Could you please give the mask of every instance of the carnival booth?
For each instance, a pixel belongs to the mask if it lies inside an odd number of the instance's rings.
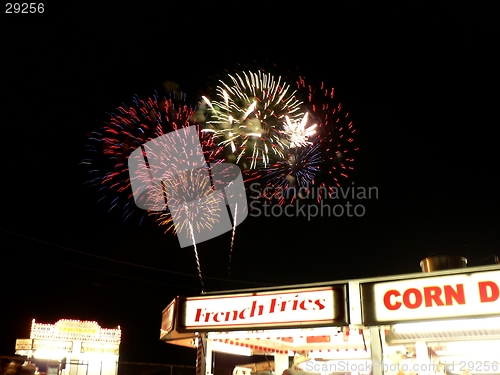
[[[280,374],[291,366],[291,358],[295,359],[296,365],[307,360],[310,356],[366,361],[370,359],[370,342],[369,331],[349,327],[347,306],[348,294],[347,283],[331,283],[327,285],[316,285],[268,290],[243,291],[213,295],[206,294],[198,297],[176,298],[163,312],[161,339],[169,343],[194,347],[198,349],[198,375],[213,374],[211,352],[221,352],[239,354],[243,356],[264,355],[272,357],[273,361],[267,366],[263,364],[249,364],[237,367],[235,372],[246,373],[264,371],[270,371]],[[318,369],[305,369],[304,372],[319,373]]]
[[[97,322],[61,319],[54,324],[37,323],[33,319],[29,339],[16,339],[16,354],[27,356],[32,363],[45,368],[47,375],[116,375],[118,370],[119,348],[121,340],[121,331],[120,327],[112,329],[102,328]]]
[[[399,370],[421,374],[443,373],[452,374],[500,374],[500,269],[499,265],[470,268],[465,268],[466,260],[447,257],[434,257],[424,259],[421,264],[423,270],[426,274],[408,275],[391,280],[374,280],[359,283],[361,296],[363,326],[379,327],[386,370]],[[460,268],[443,270],[450,261]],[[392,362],[387,361],[392,355]],[[464,265],[458,266],[461,261]]]
[[[197,350],[197,375],[210,375],[214,373],[213,352],[234,353],[242,356],[265,355],[272,358],[271,362],[255,363],[242,357],[241,364],[234,369],[233,375],[245,375],[263,373],[281,375],[285,369],[291,369],[296,374],[336,375],[341,374],[449,374],[500,374],[500,264],[465,268],[466,260],[462,258],[463,264],[437,267],[436,259],[426,258],[421,264],[423,272],[385,277],[290,286],[286,287],[207,293],[200,296],[175,298],[163,311],[160,339],[171,344],[187,346]]]

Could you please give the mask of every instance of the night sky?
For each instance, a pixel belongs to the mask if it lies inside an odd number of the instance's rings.
[[[90,132],[98,128],[121,102],[131,104],[133,95],[144,97],[163,90],[164,81],[176,82],[192,104],[198,103],[203,85],[222,71],[250,64],[275,64],[277,71],[295,70],[335,87],[336,97],[349,112],[356,129],[355,141],[359,148],[348,184],[378,188],[378,199],[362,201],[367,211],[363,217],[297,218],[247,218],[236,230],[234,248],[230,254],[231,233],[198,245],[202,280],[206,291],[228,290],[420,272],[419,261],[432,254],[452,254],[467,257],[469,266],[489,265],[500,252],[498,173],[498,86],[498,4],[467,2],[430,8],[407,4],[398,10],[383,6],[314,6],[309,2],[284,11],[261,9],[259,5],[227,10],[186,6],[147,8],[133,1],[120,5],[106,2],[95,8],[72,5],[65,11],[48,7],[43,15],[2,15],[1,49],[2,197],[1,247],[3,256],[0,354],[13,355],[16,338],[29,338],[31,319],[49,324],[65,318],[97,321],[104,328],[122,327],[121,361],[194,364],[195,352],[164,344],[159,339],[161,311],[177,295],[198,295],[202,288],[193,247],[181,249],[174,235],[164,232],[150,219],[124,221],[120,211],[110,211],[107,202],[97,202],[103,195],[85,185],[90,176],[81,164]]]

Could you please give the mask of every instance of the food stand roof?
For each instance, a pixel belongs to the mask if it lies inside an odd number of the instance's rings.
[[[303,284],[207,292],[199,296],[189,298],[223,299],[235,295],[262,295],[268,293],[280,294],[295,290],[310,290],[331,287],[348,286],[345,298],[348,302],[347,312],[349,317],[346,325],[333,323],[329,325],[305,327],[295,326],[276,328],[256,325],[255,329],[229,330],[225,326],[220,329],[213,327],[207,331],[209,338],[228,347],[243,349],[252,349],[250,354],[263,354],[289,352],[313,351],[326,353],[332,351],[350,351],[369,352],[370,330],[363,320],[361,290],[364,285],[386,283],[390,286],[392,280],[396,284],[414,280],[418,283],[425,282],[427,278],[438,278],[442,276],[464,276],[484,273],[500,270],[500,263],[484,266],[459,268],[427,272],[420,272],[346,280],[341,280]],[[417,330],[404,332],[394,329],[395,322],[372,324],[379,326],[385,333],[386,341],[392,345],[407,344],[420,340],[425,340],[439,346],[441,342],[468,339],[500,339],[500,325],[498,321],[500,314],[500,308],[493,309],[481,318],[483,326],[473,327],[458,326],[445,328],[442,324],[430,331]],[[180,333],[175,329],[177,325],[172,325],[171,329],[161,331],[161,339],[174,344],[194,347],[198,332],[188,332]],[[441,317],[442,321],[456,318],[450,317]],[[495,320],[488,327],[488,318]],[[493,272],[496,281],[499,274]],[[455,306],[448,306],[453,310],[457,310]]]
[[[202,295],[222,295],[227,294],[266,291],[275,291],[299,288],[305,288],[338,285],[348,283],[365,283],[393,281],[408,279],[423,278],[454,274],[464,274],[492,270],[500,270],[500,264],[493,264],[489,265],[451,269],[428,272],[418,272],[401,274],[378,276],[363,278],[338,280],[321,282],[298,284],[281,285],[277,286],[253,288],[241,289],[225,290],[206,292]]]

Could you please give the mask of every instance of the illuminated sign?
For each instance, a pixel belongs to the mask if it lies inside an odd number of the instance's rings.
[[[97,338],[100,331],[100,326],[95,322],[77,321],[65,320],[61,320],[54,324],[56,329],[58,337],[69,337],[73,339],[93,339]]]
[[[64,319],[53,324],[37,323],[33,320],[30,337],[33,339],[53,339],[70,340],[93,341],[101,341],[113,343],[120,343],[121,339],[121,332],[120,328],[116,329],[109,329],[101,328],[97,322],[89,321],[68,320]]]
[[[32,324],[31,333],[31,337],[34,338],[49,338],[54,336],[54,325],[52,324],[48,324],[34,323]]]
[[[81,348],[81,352],[84,353],[90,353],[109,354],[118,355],[119,353],[119,346],[117,345],[103,344],[86,342],[82,342]]]
[[[100,341],[111,342],[116,343],[120,343],[121,339],[121,330],[117,329],[105,329],[101,328],[100,335]]]
[[[32,345],[33,343],[31,339],[16,339],[16,343],[15,348],[17,350],[30,350],[32,349]]]
[[[71,352],[72,350],[73,343],[71,341],[49,340],[43,340],[35,339],[37,340],[33,340],[33,349],[35,350],[58,351],[64,351]]]
[[[431,277],[425,277],[406,280],[361,284],[363,315],[364,324],[385,323],[395,323],[405,321],[413,321],[455,317],[467,317],[500,315],[500,271],[487,271],[481,272]]]
[[[235,329],[250,328],[254,330],[260,327],[306,327],[332,324],[347,325],[345,293],[345,285],[332,287],[321,287],[310,289],[298,289],[281,291],[249,293],[217,296],[206,296],[186,298],[181,304],[181,322],[179,322],[179,331],[206,331],[212,329]]]

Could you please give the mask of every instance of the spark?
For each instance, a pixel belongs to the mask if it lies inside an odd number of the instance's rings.
[[[306,146],[313,143],[307,139],[316,133],[315,129],[317,126],[317,124],[307,126],[308,113],[306,113],[300,122],[296,120],[292,120],[287,116],[285,116],[286,122],[284,125],[284,133],[286,137],[290,143],[290,148],[294,148]]]

